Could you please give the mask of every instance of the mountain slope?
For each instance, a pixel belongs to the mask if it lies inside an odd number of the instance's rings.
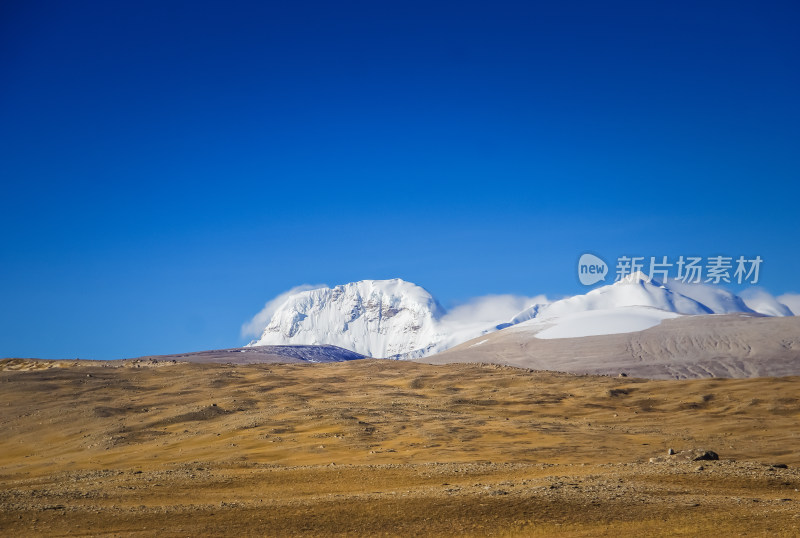
[[[291,363],[318,363],[341,362],[366,358],[364,356],[349,350],[329,345],[312,346],[302,345],[289,346],[285,345],[258,346],[191,352],[167,355],[147,356],[123,360],[132,363],[182,362],[232,364]]]
[[[677,315],[645,330],[624,333],[562,338],[540,338],[531,330],[503,330],[464,343],[441,353],[416,360],[432,364],[463,363],[494,363],[543,370],[551,370],[584,374],[616,375],[623,372],[631,376],[655,379],[676,379],[710,377],[755,377],[800,375],[800,317],[768,317],[757,314],[729,314],[721,315],[687,316]]]
[[[702,315],[734,311],[752,313],[740,299],[739,310],[735,309],[736,302],[719,299],[712,290],[706,290],[705,294],[710,300],[710,306],[637,272],[615,283],[597,288],[582,295],[578,295],[543,305],[535,305],[515,317],[512,331],[528,331],[538,338],[564,338],[623,333],[643,330],[658,324],[663,320],[682,315]]]
[[[535,337],[541,339],[570,338],[599,335],[615,334],[641,331],[660,324],[663,320],[677,317],[681,314],[646,306],[627,306],[611,309],[604,309],[590,310],[574,313],[549,321],[541,320],[537,325],[543,326],[542,330],[535,333]],[[529,325],[521,325],[521,330],[529,330]]]

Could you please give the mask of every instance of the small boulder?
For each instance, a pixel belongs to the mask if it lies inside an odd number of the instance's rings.
[[[693,461],[710,461],[719,460],[719,456],[716,452],[710,451],[705,451],[693,458]]]

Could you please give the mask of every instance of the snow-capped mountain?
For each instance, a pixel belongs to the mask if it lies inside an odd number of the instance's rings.
[[[275,312],[260,338],[249,346],[297,344],[327,344],[334,345],[372,357],[383,358],[406,354],[420,350],[429,350],[433,344],[445,338],[439,329],[438,322],[444,310],[430,293],[415,284],[398,279],[390,280],[366,280],[329,288],[325,287],[301,292],[290,296]]]
[[[662,283],[652,279],[638,271],[612,284],[595,289],[583,295],[579,295],[544,305],[535,305],[517,316],[514,331],[531,331],[537,338],[546,339],[615,334],[639,331],[658,325],[662,320],[684,315],[726,314],[739,313],[772,316],[793,316],[790,309],[765,292],[750,292],[745,299],[719,287],[702,284],[689,284],[673,280]]]
[[[698,315],[716,313],[714,309],[684,294],[676,292],[640,272],[636,272],[613,284],[600,287],[582,295],[577,295],[545,305],[535,305],[517,315],[515,319],[522,321],[533,318],[539,319],[553,318],[584,311],[613,309],[631,306],[644,306],[681,314]],[[533,316],[526,316],[528,311],[535,312]],[[742,303],[741,308],[748,308]]]
[[[684,315],[726,314],[736,312],[755,314],[740,298],[725,290],[709,286],[671,282],[667,285],[652,279],[640,272],[636,272],[614,283],[592,290],[585,294],[567,298],[545,305],[536,305],[517,315],[514,331],[531,331],[538,338],[563,338],[623,333],[643,330],[659,324],[662,320]]]
[[[779,303],[752,299],[747,303],[741,298],[723,289],[706,285],[693,285],[672,281],[661,283],[637,272],[617,282],[562,300],[532,304],[508,319],[488,320],[486,316],[473,319],[460,315],[449,315],[429,292],[417,285],[401,280],[366,280],[333,287],[323,287],[290,294],[276,309],[259,339],[252,341],[250,346],[277,345],[335,345],[370,357],[383,358],[415,358],[433,354],[486,334],[500,330],[527,331],[542,339],[575,337],[640,331],[659,324],[662,320],[679,316],[738,313],[773,315],[791,315],[791,311]]]

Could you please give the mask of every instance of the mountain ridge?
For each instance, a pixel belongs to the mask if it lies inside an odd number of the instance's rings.
[[[478,337],[501,330],[530,331],[538,338],[562,338],[641,331],[672,317],[738,313],[757,314],[741,297],[718,287],[674,281],[660,282],[638,271],[617,281],[591,290],[585,293],[553,301],[532,303],[512,317],[492,321],[450,320],[447,312],[429,291],[403,279],[365,280],[329,287],[321,287],[291,294],[277,307],[260,337],[250,343],[248,347],[270,345],[334,345],[369,357],[400,359],[417,358],[437,353]],[[785,315],[792,312],[781,303],[760,300],[766,315]]]

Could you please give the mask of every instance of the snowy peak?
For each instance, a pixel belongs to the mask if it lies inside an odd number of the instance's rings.
[[[659,285],[661,284],[651,278],[651,277],[640,271],[636,271],[622,278],[618,281],[611,285],[618,286],[632,284],[646,284],[651,282],[655,285]]]
[[[552,318],[592,310],[606,310],[633,306],[648,307],[675,313],[694,315],[715,313],[701,303],[685,295],[675,292],[654,280],[641,273],[634,273],[615,283],[597,288],[583,295],[578,295],[552,303],[541,308],[536,318]]]
[[[261,337],[249,345],[312,344],[331,344],[369,356],[381,358],[412,352],[429,346],[438,336],[436,322],[444,311],[430,293],[415,284],[398,279],[388,280],[365,280],[329,288],[320,288],[301,292],[291,296],[277,309]]]
[[[533,331],[537,338],[564,338],[640,331],[656,325],[667,319],[683,315],[727,314],[736,312],[751,314],[756,313],[741,298],[723,289],[701,284],[687,284],[671,280],[663,284],[640,272],[636,272],[612,284],[595,289],[583,295],[578,295],[546,305],[536,305],[516,317],[521,322],[516,330]]]

